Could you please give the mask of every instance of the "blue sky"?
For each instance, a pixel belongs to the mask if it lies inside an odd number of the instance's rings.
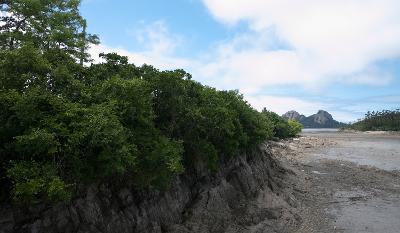
[[[258,109],[265,107],[280,114],[293,109],[308,116],[322,109],[329,111],[336,119],[347,122],[356,120],[369,110],[394,109],[400,107],[400,2],[396,0],[301,0],[297,1],[285,0],[162,0],[131,1],[113,0],[84,0],[81,7],[82,15],[88,20],[88,30],[100,36],[101,44],[93,47],[90,51],[95,58],[99,52],[116,52],[129,57],[130,61],[138,65],[145,63],[151,64],[160,69],[171,69],[182,68],[193,74],[194,79],[219,89],[239,89],[253,106]]]

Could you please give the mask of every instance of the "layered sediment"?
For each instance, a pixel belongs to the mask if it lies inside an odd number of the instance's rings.
[[[23,232],[100,232],[108,233],[115,232],[123,233],[134,232],[146,233],[171,232],[187,233],[192,232],[288,232],[297,225],[300,219],[297,210],[298,203],[293,193],[294,173],[275,158],[273,151],[277,152],[273,148],[279,146],[275,143],[267,142],[254,151],[223,162],[217,172],[211,172],[201,166],[195,169],[186,171],[183,175],[177,177],[168,191],[155,191],[139,192],[128,187],[124,187],[107,184],[98,184],[89,186],[70,202],[51,206],[40,203],[30,207],[3,206],[0,210],[0,233]]]

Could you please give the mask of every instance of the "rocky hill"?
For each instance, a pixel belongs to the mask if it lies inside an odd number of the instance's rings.
[[[343,125],[345,125],[344,124],[333,119],[332,115],[326,111],[320,109],[317,113],[307,117],[293,110],[282,115],[283,118],[292,120],[296,120],[303,124],[304,128],[337,128]]]
[[[289,111],[282,115],[283,118],[290,120],[294,120],[299,121],[299,122],[305,118],[306,118],[305,116],[298,113],[297,111],[292,110],[290,111]]]

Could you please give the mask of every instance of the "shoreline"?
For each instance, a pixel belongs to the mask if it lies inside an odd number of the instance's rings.
[[[298,178],[298,184],[296,188],[301,191],[295,195],[301,203],[302,223],[294,232],[300,233],[317,232],[335,233],[348,232],[372,232],[397,233],[400,228],[399,218],[400,198],[400,136],[399,132],[363,132],[359,131],[349,132],[340,131],[328,133],[302,133],[299,138],[283,141],[281,147],[281,160],[288,162]]]

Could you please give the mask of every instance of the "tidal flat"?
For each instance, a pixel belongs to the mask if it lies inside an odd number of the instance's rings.
[[[287,151],[285,157],[297,172],[300,184],[304,179],[302,193],[297,198],[302,201],[303,207],[302,213],[303,221],[300,227],[294,232],[329,232],[368,233],[376,232],[395,233],[399,232],[400,226],[400,175],[400,135],[396,133],[380,132],[355,132],[309,131],[302,133],[301,137],[287,143]]]

